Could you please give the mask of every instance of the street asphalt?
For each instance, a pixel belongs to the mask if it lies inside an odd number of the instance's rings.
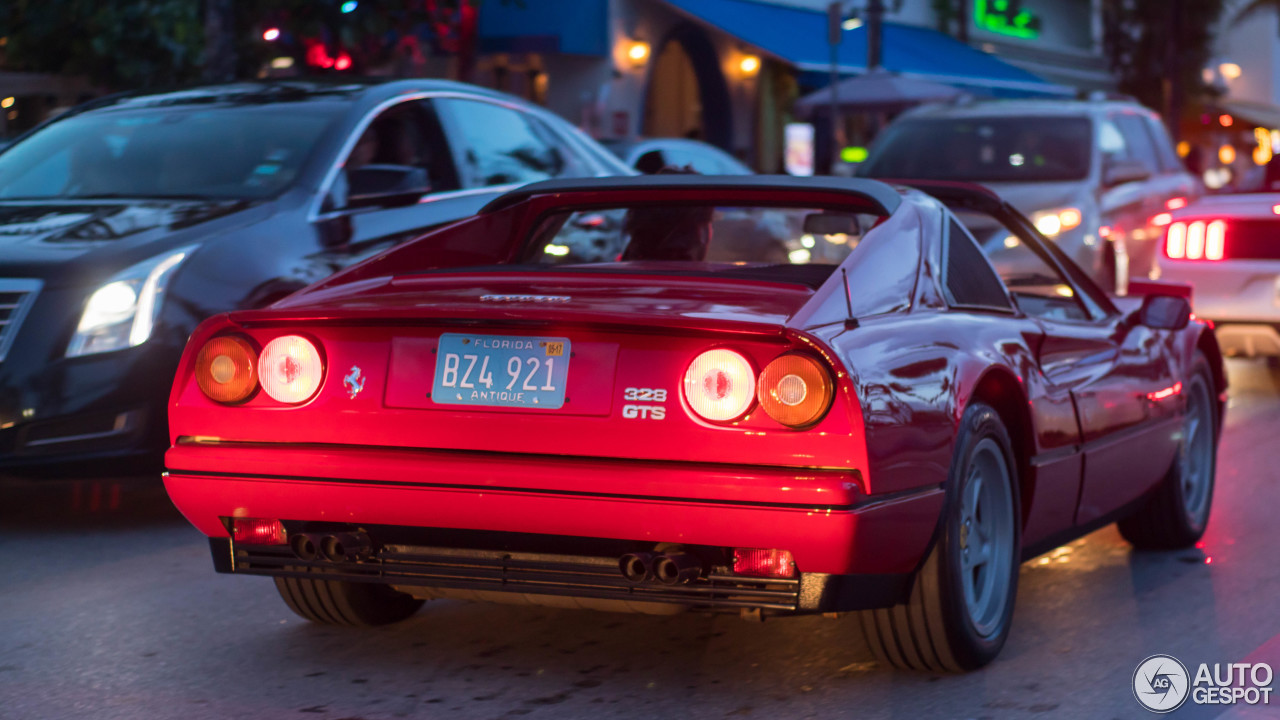
[[[1012,637],[999,658],[985,670],[960,676],[895,672],[876,665],[852,617],[774,618],[759,625],[728,616],[655,617],[436,601],[400,625],[370,631],[311,625],[288,612],[269,579],[214,574],[206,541],[170,506],[157,478],[63,482],[0,481],[0,718],[7,720],[296,718],[320,720],[406,718],[720,718],[1148,718],[1131,691],[1135,667],[1151,654],[1171,654],[1193,671],[1199,663],[1268,662],[1280,673],[1280,392],[1261,363],[1231,362],[1231,402],[1220,453],[1212,519],[1201,548],[1165,553],[1135,553],[1110,526],[1022,566]],[[1280,718],[1280,697],[1266,707],[1182,706],[1174,718]]]

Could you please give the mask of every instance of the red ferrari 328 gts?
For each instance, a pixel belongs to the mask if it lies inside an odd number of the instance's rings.
[[[404,620],[427,599],[458,598],[657,613],[694,609],[758,615],[851,612],[880,660],[901,667],[962,672],[992,661],[1008,637],[1020,562],[1112,520],[1136,547],[1181,548],[1202,536],[1209,514],[1226,383],[1213,333],[1190,315],[1186,286],[1133,283],[1133,297],[1112,300],[996,195],[975,186],[937,183],[912,190],[865,179],[660,176],[532,184],[499,198],[477,215],[355,266],[268,309],[217,316],[191,337],[172,392],[167,488],[175,504],[209,540],[218,572],[272,576],[288,607],[313,622],[365,625]]]

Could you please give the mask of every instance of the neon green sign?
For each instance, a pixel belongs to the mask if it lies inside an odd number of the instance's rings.
[[[1022,0],[974,0],[974,19],[977,26],[991,32],[1026,39],[1034,39],[1039,37],[1041,27],[1040,18],[1029,10],[1022,8]]]
[[[868,152],[867,148],[859,146],[850,146],[842,149],[840,155],[843,162],[850,163],[860,163],[866,160],[868,156]]]

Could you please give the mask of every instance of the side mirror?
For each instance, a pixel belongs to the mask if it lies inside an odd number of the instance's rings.
[[[1107,187],[1113,187],[1132,182],[1144,181],[1152,175],[1142,162],[1134,160],[1107,160],[1104,165],[1103,184]]]
[[[861,229],[857,217],[851,214],[837,213],[811,213],[805,216],[803,223],[803,232],[812,235],[838,235],[861,236]]]
[[[1148,295],[1143,298],[1143,303],[1138,313],[1138,319],[1141,324],[1155,329],[1176,330],[1181,330],[1189,324],[1191,315],[1191,306],[1187,299],[1183,297],[1167,295]]]
[[[348,172],[347,178],[349,190],[346,206],[351,208],[362,207],[399,207],[413,204],[430,191],[430,183],[424,168],[409,166],[379,164],[364,166]]]

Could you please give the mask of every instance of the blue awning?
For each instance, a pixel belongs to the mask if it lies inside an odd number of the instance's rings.
[[[889,71],[1000,95],[1012,94],[1070,96],[1076,94],[1073,88],[1049,83],[1035,75],[932,29],[893,23],[882,23],[882,66]],[[830,54],[826,12],[745,0],[664,0],[670,5],[690,16],[731,35],[805,72],[830,72]],[[837,49],[837,67],[841,74],[858,74],[866,71],[867,49],[867,29],[865,25],[855,29],[842,31],[842,40]]]
[[[536,0],[520,3],[492,1],[479,3],[477,37],[480,52],[518,52],[559,53],[605,57],[609,52],[608,17],[608,0]]]

